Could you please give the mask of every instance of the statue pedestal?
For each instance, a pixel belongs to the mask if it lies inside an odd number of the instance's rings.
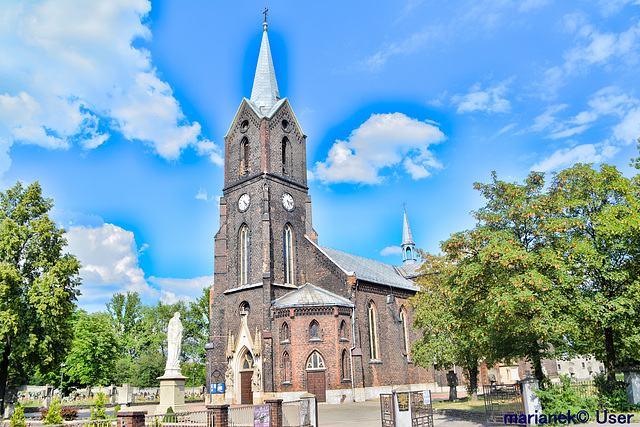
[[[160,380],[160,388],[159,392],[160,398],[160,403],[156,409],[155,414],[165,414],[167,409],[171,407],[174,412],[187,412],[187,406],[184,401],[185,381],[188,378],[180,374],[166,372],[163,376],[156,378]]]

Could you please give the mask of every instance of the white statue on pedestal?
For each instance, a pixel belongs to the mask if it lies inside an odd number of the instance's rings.
[[[180,358],[183,327],[180,320],[180,313],[176,312],[170,321],[168,327],[168,343],[167,360],[165,370],[165,377],[169,374],[181,374],[180,365]]]

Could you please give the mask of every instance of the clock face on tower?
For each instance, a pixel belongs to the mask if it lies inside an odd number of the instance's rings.
[[[287,211],[291,211],[295,208],[293,197],[288,193],[284,193],[282,197],[283,208],[284,207]]]
[[[249,206],[250,202],[250,196],[246,193],[242,195],[241,195],[238,202],[238,208],[240,212],[245,212]]]

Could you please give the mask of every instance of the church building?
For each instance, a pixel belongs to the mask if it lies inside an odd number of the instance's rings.
[[[420,268],[405,211],[402,232],[403,265],[394,266],[322,246],[312,224],[312,203],[307,184],[306,138],[286,97],[282,98],[278,89],[265,22],[251,98],[242,100],[225,138],[225,163],[223,196],[220,201],[220,227],[215,237],[215,279],[210,295],[210,341],[214,345],[207,353],[212,383],[225,383],[225,393],[213,395],[217,401],[246,404],[257,403],[270,396],[291,400],[307,392],[316,395],[318,400],[336,403],[373,398],[394,388],[422,390],[434,382],[434,372],[414,365],[410,353],[411,343],[420,336],[412,327],[412,311],[406,301],[419,290],[413,280]]]

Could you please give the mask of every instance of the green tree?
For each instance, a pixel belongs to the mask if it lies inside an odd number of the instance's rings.
[[[63,237],[65,230],[57,228],[54,222],[49,219],[48,213],[52,207],[52,200],[43,197],[40,186],[37,182],[25,188],[19,183],[0,195],[0,402],[4,401],[5,388],[8,380],[18,377],[24,378],[36,365],[41,373],[58,370],[72,337],[70,320],[74,311],[80,283],[78,276],[80,265],[75,257],[62,251],[67,242]],[[5,409],[0,406],[0,414]]]
[[[509,360],[524,358],[531,362],[536,378],[543,383],[542,358],[565,345],[565,335],[575,328],[575,317],[567,310],[575,291],[564,267],[563,260],[556,252],[552,243],[558,231],[548,218],[559,210],[558,201],[545,195],[543,174],[531,172],[524,184],[501,182],[493,172],[490,184],[476,183],[474,187],[487,199],[486,205],[474,213],[477,223],[474,229],[457,233],[441,245],[452,268],[451,277],[447,282],[446,292],[454,298],[453,310],[468,316],[464,311],[470,311],[482,325],[486,345],[483,354],[490,360]],[[481,339],[472,334],[471,339]]]
[[[555,216],[556,228],[563,233],[557,243],[572,277],[579,282],[573,303],[582,324],[573,341],[579,352],[594,354],[599,360],[604,360],[609,381],[615,381],[615,366],[640,358],[640,184],[639,177],[633,179],[625,178],[614,166],[602,165],[598,172],[590,165],[577,164],[571,168],[557,174],[549,191],[551,196],[562,204],[564,209]]]
[[[107,310],[110,316],[117,334],[118,340],[122,343],[121,348],[123,356],[138,357],[138,351],[136,342],[140,327],[140,322],[142,314],[142,304],[138,292],[128,292],[125,294],[115,293],[107,304]]]
[[[417,279],[421,289],[409,302],[414,308],[414,328],[422,331],[422,337],[413,344],[411,352],[413,361],[418,365],[428,368],[437,363],[438,370],[451,368],[454,364],[463,367],[464,372],[469,381],[468,390],[471,400],[477,400],[479,364],[487,347],[487,339],[482,314],[478,313],[474,298],[470,298],[466,295],[460,295],[455,291],[461,288],[451,282],[457,280],[456,265],[449,263],[445,257],[426,254],[421,276]]]
[[[70,381],[84,386],[89,385],[110,384],[114,378],[116,362],[120,353],[119,344],[108,315],[104,313],[97,313],[87,314],[81,311],[74,326],[74,336],[71,348],[66,360],[67,371]]]

